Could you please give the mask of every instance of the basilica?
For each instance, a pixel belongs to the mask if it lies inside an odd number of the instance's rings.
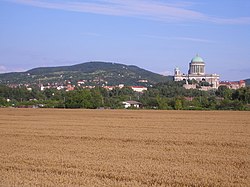
[[[205,71],[205,63],[203,59],[198,55],[196,55],[191,61],[189,64],[189,69],[188,74],[181,73],[180,69],[179,68],[175,68],[174,73],[174,80],[177,81],[186,81],[186,84],[183,86],[188,89],[193,88],[197,88],[197,85],[198,84],[202,87],[199,88],[208,90],[211,89],[217,89],[219,86],[219,75],[215,74],[206,74]],[[194,82],[198,83],[197,84],[191,84],[190,82]]]

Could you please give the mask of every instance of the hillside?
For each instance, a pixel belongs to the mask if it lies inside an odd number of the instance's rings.
[[[248,79],[245,80],[247,86],[250,86],[250,78]]]
[[[168,77],[157,74],[132,65],[127,65],[115,63],[101,62],[87,62],[70,66],[48,67],[41,67],[32,69],[25,72],[20,72],[0,74],[0,83],[5,84],[36,84],[40,83],[45,84],[49,83],[52,84],[62,84],[69,81],[75,83],[80,80],[85,80],[85,84],[90,85],[104,85],[102,84],[113,85],[121,84],[130,85],[138,85],[138,80],[147,80],[147,84],[154,84],[160,82],[162,82],[173,79],[171,76]]]

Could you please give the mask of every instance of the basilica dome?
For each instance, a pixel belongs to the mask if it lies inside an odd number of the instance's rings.
[[[191,63],[196,63],[194,62],[199,63],[204,63],[204,60],[198,55],[196,55],[191,61]]]
[[[189,74],[192,75],[205,75],[205,64],[203,59],[198,55],[196,55],[191,61],[189,64]]]

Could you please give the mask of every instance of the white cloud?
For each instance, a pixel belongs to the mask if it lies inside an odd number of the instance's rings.
[[[162,72],[158,73],[165,76],[172,76],[173,74],[173,72],[171,71],[167,71],[169,70]]]
[[[197,11],[191,10],[192,3],[183,2],[173,3],[166,3],[162,1],[150,0],[95,0],[84,2],[75,0],[69,1],[70,0],[62,1],[56,1],[56,2],[45,0],[5,0],[5,1],[22,4],[38,7],[52,9],[57,9],[61,10],[82,12],[100,14],[107,15],[122,16],[126,16],[142,18],[147,19],[158,20],[170,22],[175,21],[202,21],[220,24],[250,24],[250,17],[228,18],[220,18],[207,15]]]
[[[6,66],[0,65],[0,73],[16,72],[22,72],[27,71],[25,69],[16,67],[14,68],[7,68]]]
[[[1,65],[0,66],[0,73],[3,73],[7,71],[7,68],[5,66]]]
[[[184,40],[194,42],[209,43],[215,43],[215,41],[205,39],[199,38],[185,37],[173,37],[173,39],[180,40]]]
[[[144,34],[146,35],[140,35],[143,37],[155,39],[166,40],[177,40],[188,41],[193,42],[208,43],[215,43],[215,41],[204,39],[200,38],[184,37],[169,37],[154,35],[148,35]]]

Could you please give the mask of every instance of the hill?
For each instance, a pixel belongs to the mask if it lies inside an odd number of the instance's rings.
[[[250,78],[245,80],[243,81],[245,81],[247,86],[250,86]]]
[[[62,84],[66,82],[70,82],[75,83],[80,80],[84,80],[86,85],[104,85],[102,84],[113,85],[121,84],[130,85],[138,85],[140,81],[145,83],[143,84],[153,84],[173,79],[171,76],[165,76],[154,73],[138,67],[133,65],[126,65],[117,63],[101,62],[87,62],[70,66],[48,67],[41,67],[32,69],[25,72],[19,72],[0,74],[0,83],[5,84],[36,84],[40,83],[45,84]]]

